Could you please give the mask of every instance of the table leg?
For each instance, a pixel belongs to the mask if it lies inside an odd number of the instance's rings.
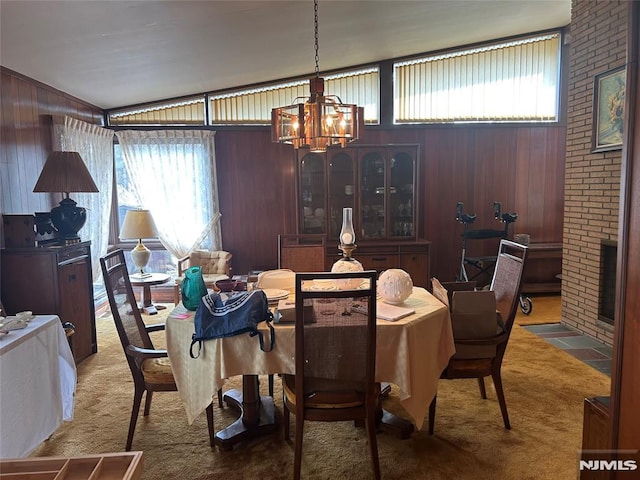
[[[402,439],[409,439],[414,430],[414,426],[412,422],[401,417],[395,415],[387,411],[382,408],[382,400],[389,395],[391,391],[391,387],[389,383],[383,382],[380,384],[381,388],[379,399],[378,410],[378,427],[384,431],[392,434]],[[364,426],[364,422],[358,422],[358,426]]]
[[[145,285],[143,287],[142,294],[142,298],[141,299],[143,308],[144,307],[148,307],[152,306],[151,297],[151,289],[149,285]]]
[[[275,417],[275,409],[272,396],[259,396],[258,375],[243,375],[243,391],[231,390],[225,393],[224,400],[228,405],[240,411],[240,417],[228,427],[216,433],[214,441],[220,451],[227,451],[232,450],[235,444],[262,434],[274,432],[276,428]]]
[[[379,428],[384,431],[392,434],[402,439],[409,439],[414,430],[413,423],[401,417],[395,415],[381,408],[382,415],[379,421]]]
[[[151,292],[151,285],[144,285],[142,288],[141,299],[141,303],[140,310],[150,315],[157,314],[157,310],[161,310],[167,308],[163,305],[153,305],[152,301]]]

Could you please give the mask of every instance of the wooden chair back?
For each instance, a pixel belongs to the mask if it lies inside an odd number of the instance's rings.
[[[518,308],[523,276],[524,266],[528,251],[528,246],[508,240],[501,240],[499,247],[494,273],[489,289],[495,293],[496,301],[496,307],[502,318],[506,334],[506,338],[498,346],[497,357],[497,361],[501,362],[506,348],[507,342],[511,332]]]
[[[134,357],[127,354],[127,350],[130,345],[145,349],[155,349],[144,324],[130,280],[123,250],[115,250],[100,259],[106,291],[111,311],[119,337],[133,376],[136,381],[143,382],[140,366]]]
[[[339,273],[297,273],[295,283],[296,318],[295,329],[295,376],[287,375],[283,376],[283,388],[285,392],[285,437],[288,437],[289,410],[294,411],[296,416],[296,436],[294,478],[299,478],[301,462],[303,426],[304,420],[327,421],[365,420],[372,466],[375,478],[380,478],[376,433],[376,407],[381,387],[375,381],[376,337],[376,287],[377,273],[373,271]]]
[[[301,235],[278,235],[278,260],[279,268],[284,269],[289,269],[295,272],[322,272],[326,271],[326,236],[318,234],[305,234]]]
[[[123,250],[115,250],[100,259],[105,287],[111,310],[122,348],[126,351],[128,346],[132,345],[141,348],[147,348],[154,349],[153,344],[145,327],[131,283]]]

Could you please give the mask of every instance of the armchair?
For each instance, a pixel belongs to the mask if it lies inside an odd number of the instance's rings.
[[[214,288],[215,282],[219,280],[231,279],[231,264],[232,254],[225,251],[218,251],[196,250],[189,255],[178,260],[178,276],[175,280],[174,291],[174,302],[177,306],[181,299],[180,287],[184,278],[183,274],[189,268],[193,266],[199,266],[202,268],[203,278],[207,288]]]
[[[482,399],[487,399],[484,377],[491,376],[494,384],[504,423],[506,430],[511,428],[501,379],[501,366],[516,314],[521,287],[522,274],[528,250],[526,246],[506,240],[501,240],[490,290],[495,295],[491,299],[493,303],[487,303],[485,298],[481,300],[481,307],[487,312],[489,308],[497,310],[494,323],[482,332],[475,326],[476,331],[474,335],[469,334],[470,328],[458,329],[453,325],[456,352],[441,375],[441,379],[477,378]],[[437,395],[431,403],[429,410],[429,433],[433,435],[436,409]],[[434,295],[448,305],[447,291],[443,292],[442,286],[434,281]],[[454,302],[457,294],[467,295],[474,292],[456,292],[453,296]],[[456,330],[467,332],[456,336]],[[457,319],[452,317],[452,324]]]

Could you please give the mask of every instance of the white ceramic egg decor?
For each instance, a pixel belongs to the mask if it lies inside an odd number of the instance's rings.
[[[387,269],[379,277],[377,284],[377,292],[384,302],[391,304],[401,304],[411,295],[413,287],[413,283],[410,275],[405,271],[401,269]]]

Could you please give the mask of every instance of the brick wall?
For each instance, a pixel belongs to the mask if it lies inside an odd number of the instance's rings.
[[[570,49],[567,113],[567,141],[565,179],[565,204],[563,238],[562,322],[611,345],[613,341],[613,327],[598,320],[600,281],[602,275],[601,260],[601,240],[617,241],[620,185],[621,150],[592,153],[593,88],[595,75],[626,64],[627,1],[605,0],[573,0],[570,33]]]

